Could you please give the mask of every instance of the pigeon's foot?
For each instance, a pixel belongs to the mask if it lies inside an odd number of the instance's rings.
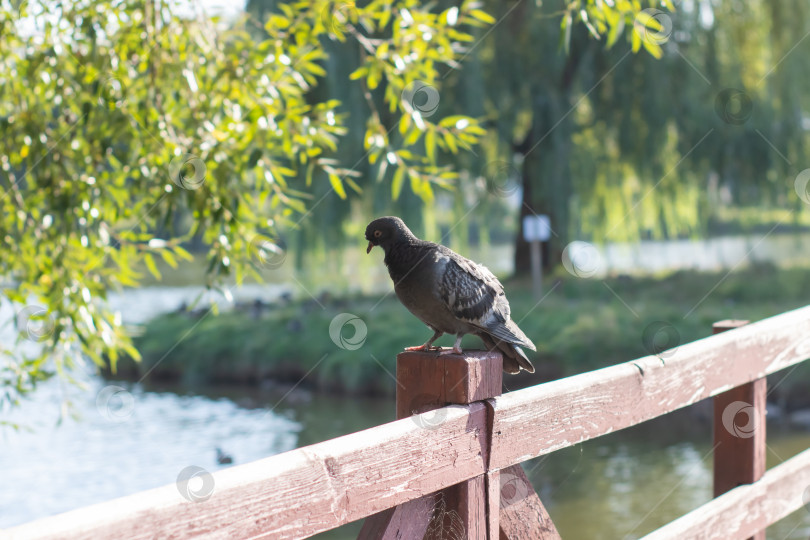
[[[459,347],[454,347],[451,349],[442,350],[437,354],[441,355],[458,354],[462,354],[463,352],[461,348]]]
[[[407,351],[428,351],[432,349],[436,349],[439,347],[435,347],[427,344],[424,344],[419,346],[405,347],[404,350]]]
[[[452,349],[448,350],[444,350],[439,353],[440,355],[449,354],[462,354],[461,343],[463,334],[458,334],[456,340]]]
[[[439,331],[434,331],[434,335],[426,342],[423,345],[410,347],[407,347],[403,350],[408,351],[429,351],[432,349],[440,349],[436,346],[432,346],[433,342],[437,339],[443,335],[443,333]]]

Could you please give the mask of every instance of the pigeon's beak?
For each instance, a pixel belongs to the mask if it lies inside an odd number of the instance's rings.
[[[369,241],[367,249],[367,254],[370,253],[370,252],[374,246],[374,244],[370,241]]]

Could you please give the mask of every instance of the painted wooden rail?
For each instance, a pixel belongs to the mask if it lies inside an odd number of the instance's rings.
[[[800,454],[765,472],[761,479],[754,483],[737,487],[731,490],[646,536],[641,540],[710,539],[727,539],[752,537],[762,533],[767,526],[783,518],[803,506],[803,494],[810,484],[810,450],[806,450]]]
[[[810,310],[809,306],[754,323],[726,322],[715,325],[715,331],[729,330],[667,352],[502,395],[493,386],[492,359],[486,355],[445,356],[439,373],[435,353],[421,354],[422,362],[405,352],[398,359],[398,377],[403,377],[405,363],[411,362],[410,384],[398,396],[398,421],[214,473],[215,491],[208,500],[192,503],[181,497],[174,484],[32,522],[0,533],[7,538],[181,538],[197,536],[216,538],[301,538],[370,516],[364,529],[365,538],[408,538],[422,538],[402,517],[424,516],[442,493],[462,515],[465,539],[510,538],[509,527],[527,526],[544,533],[536,538],[558,537],[547,516],[529,520],[528,512],[544,513],[541,502],[531,491],[505,509],[503,476],[525,480],[519,463],[636,424],[714,396],[717,423],[730,403],[745,402],[760,432],[736,442],[715,431],[715,450],[725,447],[733,466],[716,469],[715,483],[717,498],[655,532],[647,538],[760,538],[764,527],[802,506],[802,491],[810,485],[810,453],[806,452],[764,472],[764,377],[810,358]],[[433,409],[449,402],[468,403]],[[404,419],[409,413],[427,411]]]

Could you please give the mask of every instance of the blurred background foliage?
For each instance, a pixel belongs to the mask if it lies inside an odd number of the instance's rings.
[[[37,382],[85,357],[114,366],[120,352],[138,358],[119,317],[104,304],[109,289],[138,286],[147,272],[159,279],[161,272],[205,252],[206,284],[217,288],[225,277],[239,282],[292,253],[298,268],[345,256],[343,247],[356,245],[371,215],[400,214],[418,234],[456,246],[514,243],[514,272],[525,273],[529,263],[519,218],[532,212],[550,215],[555,238],[546,246],[546,263],[557,265],[562,248],[573,239],[608,242],[699,237],[735,224],[776,226],[801,223],[807,216],[792,182],[807,163],[808,79],[804,55],[791,53],[807,36],[809,7],[801,2],[670,1],[470,2],[400,0],[287,2],[249,0],[244,18],[214,18],[185,3],[150,1],[3,2],[0,6],[0,206],[0,233],[7,248],[0,272],[9,282],[1,294],[18,307],[36,305],[16,318],[20,339],[43,336],[34,354],[5,344],[0,374],[7,404]]]

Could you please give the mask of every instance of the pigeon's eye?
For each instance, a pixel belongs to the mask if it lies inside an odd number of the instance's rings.
[[[373,234],[375,238],[379,238],[382,236],[382,232],[379,230],[375,230]]]

